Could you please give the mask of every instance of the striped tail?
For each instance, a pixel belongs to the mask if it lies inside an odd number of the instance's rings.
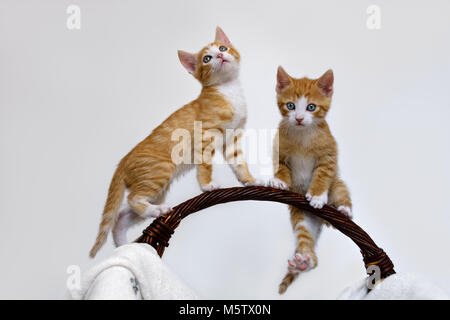
[[[299,273],[294,273],[288,272],[283,279],[279,286],[279,294],[283,294],[296,278],[298,277]]]
[[[107,199],[102,216],[101,222],[99,228],[98,234],[94,245],[90,251],[89,256],[93,258],[106,241],[108,236],[109,231],[111,230],[117,218],[117,214],[122,202],[125,190],[125,185],[123,175],[120,166],[116,171],[112,179],[109,189]]]

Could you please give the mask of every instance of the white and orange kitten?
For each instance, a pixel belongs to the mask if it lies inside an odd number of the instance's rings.
[[[109,231],[113,229],[113,238],[117,246],[126,243],[126,231],[131,225],[144,219],[166,213],[172,209],[163,203],[166,193],[174,179],[182,173],[194,166],[189,164],[175,164],[171,156],[173,148],[178,142],[171,140],[173,130],[184,129],[194,138],[194,122],[201,122],[203,133],[208,130],[214,130],[224,135],[227,129],[242,129],[245,125],[247,113],[245,100],[239,79],[240,55],[223,31],[217,27],[215,41],[209,44],[195,54],[182,51],[178,51],[180,61],[187,71],[195,77],[203,86],[198,98],[179,109],[170,116],[121,160],[116,170],[111,182],[96,241],[89,254],[93,258],[107,238]],[[237,134],[230,139],[225,139],[222,147],[225,159],[230,165],[238,180],[245,185],[255,184],[255,180],[250,173],[243,157],[240,145],[241,134]],[[214,154],[214,139],[207,135],[202,134],[203,139],[201,149],[203,155],[206,148],[213,148],[209,158],[196,165],[198,182],[203,191],[209,191],[220,187],[212,179],[212,167],[211,158]],[[118,213],[126,190],[128,190],[128,206]],[[190,144],[194,150],[194,144],[192,140]]]
[[[326,204],[335,206],[339,211],[351,217],[351,210],[352,206],[349,192],[344,182],[340,179],[338,171],[338,151],[336,142],[327,124],[325,117],[330,107],[333,90],[334,75],[330,69],[318,79],[301,78],[297,79],[288,75],[280,66],[277,75],[277,104],[282,117],[275,140],[274,147],[274,165],[275,171],[274,178],[269,182],[272,187],[291,190],[305,195],[312,207],[321,208]],[[295,251],[293,256],[288,262],[288,271],[279,287],[279,292],[284,293],[288,287],[300,273],[311,269],[317,266],[317,257],[315,253],[315,246],[324,221],[302,210],[290,205],[291,223],[296,236]]]

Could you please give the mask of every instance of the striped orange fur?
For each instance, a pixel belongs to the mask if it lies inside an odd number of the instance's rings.
[[[289,189],[305,195],[313,207],[320,208],[325,204],[336,206],[342,212],[350,216],[352,206],[349,192],[345,184],[339,177],[337,160],[338,156],[337,144],[325,120],[326,115],[330,108],[333,89],[334,76],[332,71],[328,70],[323,76],[317,79],[302,78],[298,79],[289,76],[280,66],[277,75],[277,104],[282,117],[274,144],[274,177],[270,182],[271,186],[284,189]],[[309,270],[317,266],[317,257],[315,253],[315,247],[323,222],[315,217],[294,207],[290,207],[291,222],[296,238],[294,257],[288,261],[288,271],[279,287],[279,292],[284,293],[288,287],[296,278],[300,272]]]
[[[242,129],[246,121],[246,107],[238,76],[239,72],[240,55],[222,30],[218,26],[215,41],[206,46],[197,55],[182,51],[178,52],[181,63],[203,86],[198,98],[179,109],[170,116],[121,160],[111,182],[96,241],[89,255],[94,257],[107,238],[109,231],[113,229],[113,236],[116,246],[126,242],[126,230],[134,223],[148,217],[154,217],[172,210],[162,203],[171,183],[175,178],[194,166],[190,164],[175,164],[172,158],[172,151],[178,142],[171,139],[175,129],[185,129],[194,141],[194,127],[196,121],[201,123],[202,143],[200,148],[190,141],[192,156],[197,152],[204,153],[206,149],[214,149],[214,136],[208,136],[204,133],[213,130],[224,136],[227,129]],[[242,151],[240,145],[240,134],[230,139],[223,139],[223,147],[225,157],[239,181],[244,184],[254,184],[255,180],[249,172],[247,164],[242,158]],[[211,160],[214,150],[197,165],[197,178],[202,190],[211,190],[219,186],[212,181],[212,167]],[[129,207],[118,213],[125,190],[129,191],[127,199]],[[230,154],[226,154],[229,149],[235,150]],[[194,157],[190,161],[194,164]]]

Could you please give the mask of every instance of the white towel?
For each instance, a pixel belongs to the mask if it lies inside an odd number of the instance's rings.
[[[109,258],[93,267],[83,275],[82,280],[81,287],[77,289],[71,289],[69,292],[70,297],[77,300],[84,299],[88,300],[103,299],[142,299],[146,300],[159,299],[197,299],[196,294],[176,277],[161,260],[154,248],[147,244],[137,243],[132,243],[117,248]]]
[[[345,289],[338,297],[339,300],[421,300],[425,299],[429,300],[433,299],[449,299],[449,295],[440,288],[426,280],[414,274],[408,273],[404,274],[396,274],[392,275],[380,282],[369,292],[368,292],[366,284],[366,279],[359,281],[355,284]]]

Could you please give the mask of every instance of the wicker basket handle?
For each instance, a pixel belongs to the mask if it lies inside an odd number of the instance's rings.
[[[272,201],[287,204],[309,212],[314,215],[326,221],[351,239],[360,248],[366,269],[370,266],[377,265],[380,269],[381,278],[385,278],[395,273],[393,263],[384,251],[378,247],[366,232],[351,220],[331,206],[325,205],[321,210],[311,207],[305,197],[294,192],[259,186],[250,186],[248,187],[237,187],[221,189],[203,193],[174,207],[172,211],[155,219],[143,232],[136,242],[149,244],[155,248],[160,256],[162,256],[172,234],[183,218],[193,213],[217,204],[225,203],[235,201],[251,200]]]

